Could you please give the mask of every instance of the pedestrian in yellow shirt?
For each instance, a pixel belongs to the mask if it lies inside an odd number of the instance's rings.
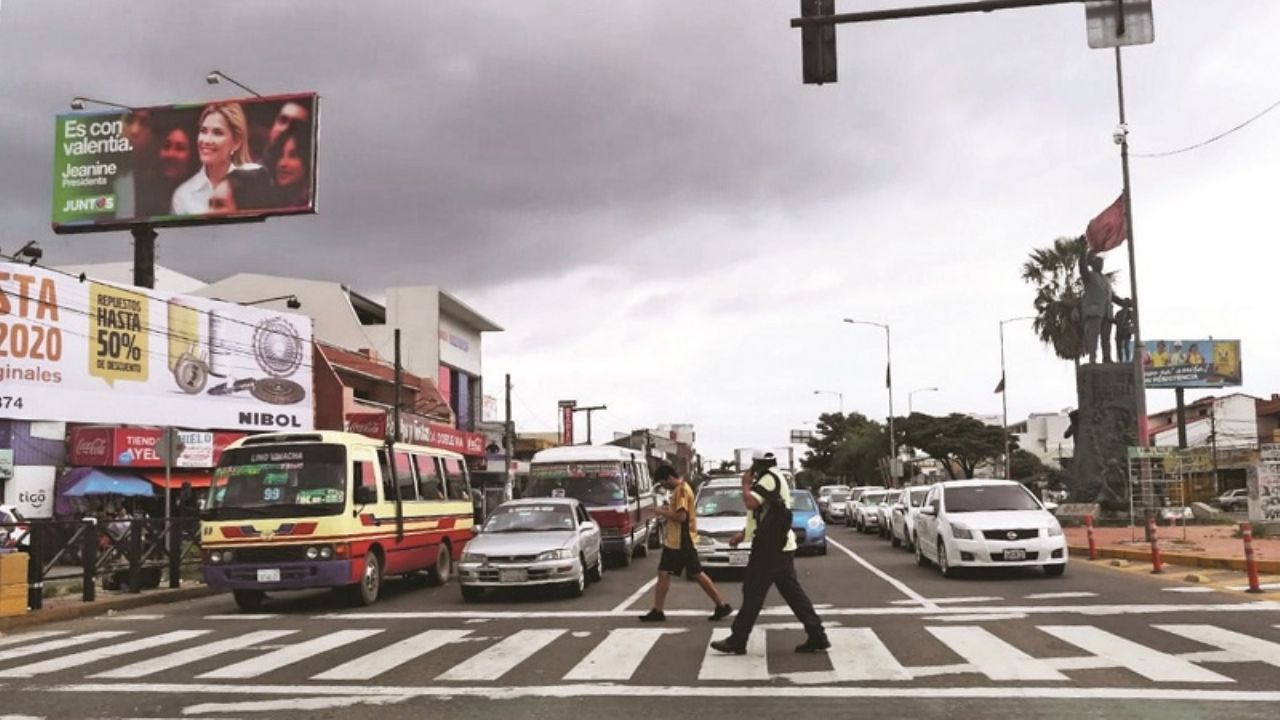
[[[667,520],[662,554],[659,564],[653,607],[650,612],[640,618],[642,622],[665,622],[664,604],[671,584],[671,576],[684,572],[689,579],[695,580],[716,606],[709,620],[716,621],[732,614],[732,609],[708,575],[702,570],[696,549],[697,537],[695,499],[692,489],[671,465],[661,465],[654,474],[654,479],[664,484],[671,492],[670,506],[657,509],[657,513]]]

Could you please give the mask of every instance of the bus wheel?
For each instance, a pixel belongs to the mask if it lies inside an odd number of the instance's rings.
[[[356,587],[356,600],[359,605],[368,606],[376,602],[380,593],[382,578],[382,571],[379,557],[374,551],[368,551],[365,556],[365,568],[360,581]]]
[[[451,547],[448,542],[443,542],[438,546],[436,562],[429,574],[430,584],[438,586],[446,584],[452,576],[452,562]]]
[[[265,598],[265,592],[257,590],[234,590],[233,594],[236,605],[242,611],[251,612],[260,608]]]

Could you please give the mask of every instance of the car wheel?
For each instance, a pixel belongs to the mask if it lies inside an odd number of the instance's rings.
[[[955,569],[950,564],[945,545],[940,537],[937,544],[937,549],[938,567],[941,573],[945,577],[950,578],[955,576]]]
[[[891,532],[890,542],[892,547],[897,548],[901,546],[901,541],[900,541],[896,532]]]
[[[915,552],[916,545],[912,537],[909,532],[904,532],[904,548],[909,552]]]
[[[586,573],[585,562],[580,557],[580,566],[578,576],[575,580],[565,585],[566,593],[569,597],[574,598],[580,597],[584,594],[586,583]]]
[[[828,544],[824,541],[817,549],[817,554],[821,556],[826,556],[828,553]]]
[[[265,598],[265,592],[257,590],[234,590],[233,594],[235,602],[239,610],[246,612],[251,612],[260,608]]]
[[[853,527],[853,523],[852,518],[851,516],[846,516],[845,519],[845,523],[846,527],[851,528]]]
[[[598,582],[602,581],[605,570],[604,555],[602,552],[597,554],[597,560],[595,564],[589,572],[588,579],[592,582]]]
[[[1065,573],[1066,567],[1066,563],[1060,564],[1046,565],[1042,567],[1047,577],[1060,577]]]
[[[452,560],[451,547],[448,542],[443,542],[438,546],[436,563],[429,574],[430,584],[438,586],[445,585],[452,578]]]
[[[484,593],[484,588],[462,585],[460,585],[461,594],[464,601],[469,602],[475,602],[481,599]]]
[[[365,554],[365,568],[360,580],[356,587],[355,599],[359,606],[369,606],[375,603],[379,597],[382,579],[382,571],[379,556],[374,552],[370,551]]]
[[[923,553],[922,549],[919,543],[915,543],[914,548],[917,566],[926,567],[931,563],[929,561]]]

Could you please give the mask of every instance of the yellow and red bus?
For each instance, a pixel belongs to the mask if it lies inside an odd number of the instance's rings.
[[[474,529],[473,505],[466,466],[460,454],[434,448],[382,442],[359,434],[327,432],[275,433],[244,438],[227,447],[216,470],[202,518],[203,576],[209,586],[231,590],[240,609],[258,609],[268,592],[314,588],[345,588],[359,605],[375,603],[386,576],[428,571],[434,583],[447,583]]]

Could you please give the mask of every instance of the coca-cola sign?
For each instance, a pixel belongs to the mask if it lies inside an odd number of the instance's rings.
[[[77,428],[72,431],[70,441],[70,464],[78,466],[109,466],[113,464],[111,460],[114,443],[114,428]]]
[[[80,466],[150,468],[163,468],[165,464],[158,447],[164,431],[158,428],[126,427],[111,428],[97,427],[80,427],[72,430],[70,440],[70,464]],[[246,435],[243,433],[178,430],[178,434],[185,448],[172,465],[177,468],[210,468],[216,466],[225,447]]]
[[[386,436],[386,429],[387,417],[385,413],[351,413],[346,416],[346,431],[384,440]]]

